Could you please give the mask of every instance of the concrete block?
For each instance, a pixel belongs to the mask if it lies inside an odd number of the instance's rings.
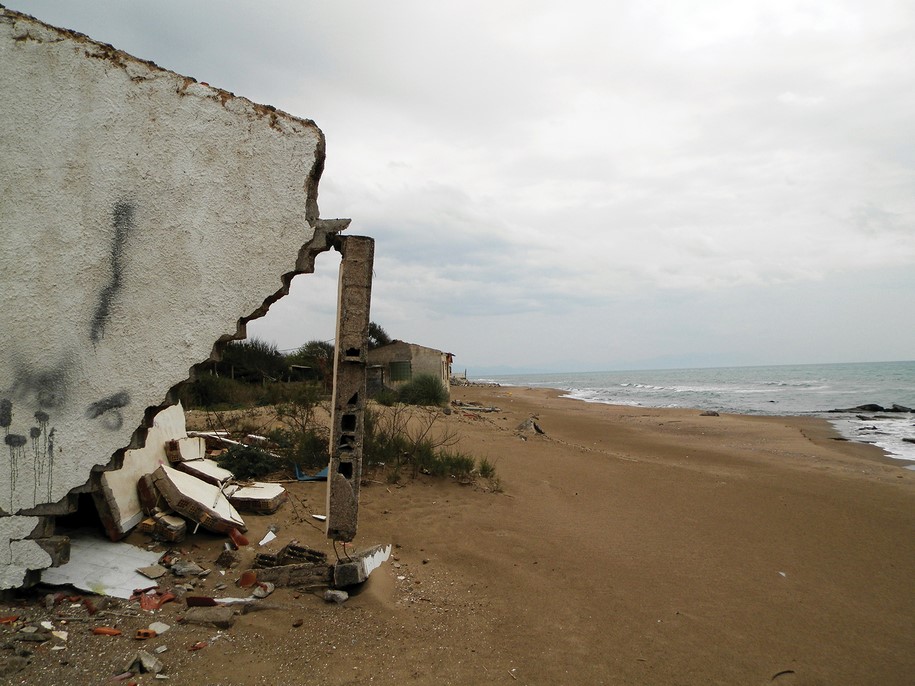
[[[390,557],[391,547],[389,543],[388,545],[379,545],[353,555],[347,560],[338,561],[334,566],[333,572],[334,578],[334,587],[343,588],[362,583],[367,580],[370,574],[386,560]]]
[[[374,240],[359,236],[349,236],[338,240],[338,246],[342,254],[339,277],[337,329],[334,366],[334,388],[333,392],[326,511],[326,535],[336,541],[350,541],[355,538],[358,520],[358,506],[361,477],[366,384],[367,335],[369,326]]]
[[[330,565],[317,563],[301,563],[297,564],[282,565],[251,570],[256,576],[258,582],[270,582],[277,586],[299,586],[329,584],[332,578],[332,569]]]
[[[199,606],[197,607],[189,607],[184,614],[182,619],[182,623],[210,626],[220,629],[229,629],[234,625],[235,619],[235,613],[232,607],[224,606]]]

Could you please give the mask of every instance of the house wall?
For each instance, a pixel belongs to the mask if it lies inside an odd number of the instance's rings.
[[[0,8],[0,218],[4,244],[0,254],[0,432],[5,442],[0,452],[0,589],[20,585],[30,571],[52,563],[30,536],[47,529],[41,518],[62,510],[70,491],[86,483],[94,466],[116,466],[124,448],[142,446],[146,418],[165,403],[168,390],[188,377],[191,366],[209,358],[216,342],[243,334],[246,319],[262,315],[271,302],[285,293],[292,275],[313,270],[314,255],[329,248],[329,233],[346,223],[318,220],[317,185],[323,165],[324,139],[316,125],[162,69],[77,34],[56,29],[16,12]]]
[[[391,362],[410,362],[412,378],[421,375],[431,375],[441,380],[445,385],[446,389],[450,389],[450,371],[446,358],[446,354],[441,351],[415,344],[399,341],[395,341],[387,345],[368,352],[368,360],[370,365],[381,365],[384,369],[384,382],[388,387],[395,388],[408,381],[395,381],[391,380]]]

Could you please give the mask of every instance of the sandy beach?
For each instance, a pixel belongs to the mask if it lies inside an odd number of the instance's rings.
[[[345,605],[328,604],[306,590],[280,588],[270,598],[270,608],[241,616],[229,632],[180,625],[164,636],[174,648],[163,655],[173,679],[186,684],[850,684],[911,684],[915,670],[915,595],[910,588],[915,574],[915,474],[868,446],[836,440],[830,426],[819,419],[700,415],[696,410],[665,410],[592,404],[561,398],[557,391],[494,387],[454,387],[453,400],[500,408],[491,414],[456,410],[442,421],[461,435],[460,449],[495,462],[503,492],[424,477],[395,486],[377,477],[362,489],[359,548],[391,541],[395,553]],[[332,550],[306,515],[323,511],[324,484],[293,483],[290,502],[273,516],[248,517],[252,542],[278,522],[282,541],[296,538],[309,546]],[[203,560],[219,551],[221,538],[200,533],[183,545]],[[49,673],[78,680],[82,660],[71,645],[69,664]],[[534,415],[544,434],[517,432],[518,424]],[[208,648],[190,653],[179,646],[209,639]],[[184,608],[174,602],[161,611],[164,622]]]

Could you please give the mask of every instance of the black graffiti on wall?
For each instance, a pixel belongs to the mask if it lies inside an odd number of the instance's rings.
[[[49,426],[50,416],[42,410],[35,412],[33,416],[38,426],[31,426],[28,436],[10,432],[13,416],[13,405],[10,399],[0,399],[0,427],[4,432],[4,442],[9,450],[9,477],[10,481],[9,500],[9,512],[17,509],[17,501],[23,500],[17,489],[21,488],[21,470],[29,467],[29,460],[27,456],[29,442],[31,441],[32,495],[31,505],[38,502],[39,490],[50,502],[53,490],[54,428]]]
[[[134,227],[134,206],[125,202],[117,202],[112,209],[112,224],[114,232],[110,252],[110,274],[109,281],[99,294],[95,311],[92,318],[90,333],[90,338],[93,343],[97,342],[103,337],[105,328],[110,318],[112,305],[117,294],[122,287],[123,271],[124,267],[123,260],[124,251],[128,236]]]
[[[124,390],[97,401],[89,405],[86,410],[85,415],[89,419],[96,419],[100,418],[104,427],[111,431],[115,431],[119,429],[123,426],[123,416],[119,409],[127,406],[130,402],[130,395]]]

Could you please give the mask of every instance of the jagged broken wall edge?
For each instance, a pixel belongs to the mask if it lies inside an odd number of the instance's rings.
[[[324,162],[324,136],[315,124],[166,70],[83,36],[0,7],[0,162],[0,220],[4,243],[0,256],[0,328],[6,338],[0,362],[0,546],[0,589],[19,587],[32,571],[51,564],[50,557],[28,537],[41,528],[41,506],[66,501],[69,493],[86,485],[92,471],[112,466],[126,447],[142,443],[153,409],[168,405],[167,394],[224,342],[244,335],[245,324],[286,293],[292,276],[313,270],[314,256],[330,248],[330,235],[343,226],[318,219],[317,188]]]

